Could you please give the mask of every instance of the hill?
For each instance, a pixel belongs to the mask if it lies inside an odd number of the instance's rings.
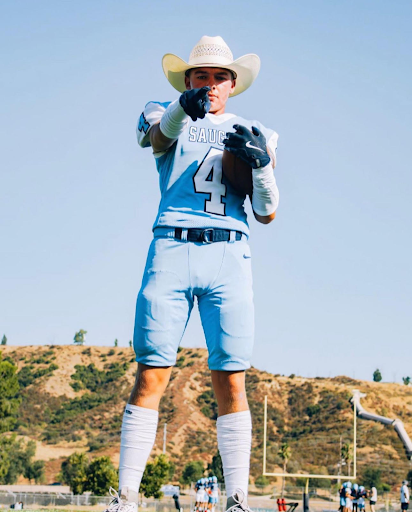
[[[22,403],[17,423],[14,429],[19,435],[37,442],[36,458],[46,460],[46,478],[49,483],[54,482],[62,461],[75,451],[88,451],[91,456],[108,455],[118,464],[119,435],[123,410],[133,383],[136,367],[133,350],[129,348],[71,346],[46,346],[2,347],[3,356],[17,365]],[[289,472],[336,473],[341,443],[351,442],[353,435],[353,411],[349,401],[352,389],[358,389],[367,395],[362,404],[367,409],[389,417],[400,417],[412,438],[412,388],[397,384],[360,381],[341,376],[330,379],[275,375],[252,368],[247,373],[247,387],[254,428],[251,467],[252,478],[262,474],[263,440],[263,396],[268,395],[268,471],[281,470],[282,462],[277,453],[281,444],[286,441],[291,449],[292,455],[287,468]],[[166,393],[161,402],[157,437],[153,454],[161,453],[163,445],[163,425],[167,422],[167,453],[176,466],[177,479],[187,461],[202,460],[207,464],[218,451],[214,426],[217,415],[217,406],[211,386],[206,349],[181,349]],[[401,443],[391,427],[358,420],[358,471],[361,475],[367,467],[380,468],[384,482],[394,485],[404,478],[409,468]]]

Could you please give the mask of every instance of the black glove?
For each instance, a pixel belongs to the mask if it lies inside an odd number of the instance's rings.
[[[208,92],[212,89],[206,86],[199,89],[194,89],[183,92],[179,99],[180,104],[187,115],[190,116],[193,121],[196,121],[198,118],[203,119],[210,109],[211,104],[208,96]]]
[[[227,132],[226,137],[223,141],[225,148],[237,157],[243,160],[255,169],[266,166],[271,160],[266,148],[266,139],[259,129],[253,126],[251,131],[243,125],[234,125],[233,127],[236,131],[235,133]]]

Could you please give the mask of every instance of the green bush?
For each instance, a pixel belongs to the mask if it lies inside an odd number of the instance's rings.
[[[218,413],[218,406],[212,389],[208,389],[201,394],[197,397],[197,401],[200,407],[202,413],[207,417],[213,419],[217,419]]]
[[[75,391],[85,388],[92,392],[100,391],[107,384],[117,380],[125,374],[129,367],[129,363],[120,363],[116,362],[105,365],[105,370],[100,370],[92,363],[87,366],[81,365],[76,365],[75,368],[76,372],[70,378],[75,382],[69,383]]]
[[[118,483],[118,474],[113,464],[108,456],[103,456],[92,459],[86,470],[86,481],[85,490],[89,491],[96,496],[106,496],[110,487],[116,488]]]
[[[269,485],[270,484],[270,480],[265,476],[263,475],[261,475],[255,479],[255,485],[261,487],[265,487]]]
[[[16,422],[16,416],[21,400],[16,397],[19,390],[18,376],[16,375],[17,367],[8,361],[2,361],[2,354],[0,351],[0,432],[6,432],[11,429],[12,429]]]
[[[54,370],[58,369],[58,367],[55,363],[51,363],[48,367],[39,368],[35,370],[33,365],[31,364],[24,366],[17,375],[20,386],[24,388],[30,385],[37,379],[46,375],[52,374]]]
[[[153,497],[156,499],[160,499],[164,494],[159,490],[168,480],[174,472],[174,469],[168,460],[167,456],[165,454],[161,454],[154,459],[153,463],[148,463],[146,466],[141,483],[140,490],[146,498]]]
[[[178,367],[182,367],[184,363],[185,359],[185,358],[186,357],[182,356],[177,360],[176,365]]]
[[[37,484],[44,480],[44,461],[33,461],[36,449],[36,445],[34,441],[29,441],[25,443],[21,440],[17,440],[15,435],[0,438],[0,484],[7,485],[15,484],[21,475],[30,480],[34,480]]]
[[[58,477],[61,483],[68,485],[73,493],[77,495],[82,494],[86,490],[87,478],[86,472],[88,467],[88,460],[86,454],[75,452],[67,459],[62,463],[60,472]]]
[[[199,461],[191,461],[186,464],[184,468],[181,476],[179,482],[185,485],[189,485],[191,482],[195,482],[203,477],[204,471],[204,467],[203,462]]]

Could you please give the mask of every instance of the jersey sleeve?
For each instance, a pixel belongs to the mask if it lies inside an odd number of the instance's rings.
[[[136,130],[138,144],[143,148],[150,147],[150,139],[149,132],[152,126],[158,123],[163,115],[166,109],[170,102],[165,103],[155,102],[148,102],[145,107],[139,118]]]

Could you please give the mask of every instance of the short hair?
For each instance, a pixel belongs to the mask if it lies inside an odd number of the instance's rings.
[[[225,68],[220,68],[230,72],[231,76],[232,76],[232,80],[236,80],[237,76],[235,72],[229,69]],[[196,69],[200,69],[198,68],[191,68],[185,71],[185,76],[189,78],[190,72]],[[203,66],[206,67],[213,67],[211,66]],[[215,67],[219,67],[221,66],[212,66]]]

